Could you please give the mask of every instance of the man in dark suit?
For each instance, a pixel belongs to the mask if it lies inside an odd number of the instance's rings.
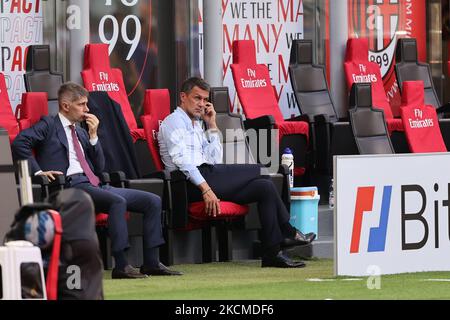
[[[262,267],[298,268],[306,265],[301,261],[294,261],[283,254],[282,247],[309,244],[317,236],[313,233],[304,235],[289,224],[290,216],[279,195],[272,181],[265,176],[261,175],[261,166],[248,164],[221,164],[223,152],[216,122],[216,113],[213,105],[208,101],[210,86],[201,78],[189,78],[182,84],[180,96],[181,105],[162,122],[158,135],[161,157],[166,169],[171,171],[178,169],[184,172],[191,183],[188,184],[188,195],[189,201],[204,201],[206,213],[214,217],[221,214],[220,199],[241,204],[257,202],[259,215],[262,227],[262,242],[264,249],[262,260]],[[205,121],[208,130],[204,132],[200,121]]]
[[[12,145],[13,155],[16,160],[28,159],[33,174],[47,176],[51,181],[55,179],[55,175],[65,174],[66,178],[66,187],[78,188],[84,190],[91,196],[97,212],[107,212],[109,233],[111,238],[112,252],[115,259],[115,267],[112,272],[112,278],[143,278],[149,275],[178,275],[182,273],[170,270],[159,261],[159,246],[163,244],[161,220],[161,200],[157,195],[147,192],[132,189],[116,188],[101,184],[97,176],[102,173],[105,163],[103,151],[97,135],[99,120],[95,115],[90,114],[87,106],[88,96],[87,90],[74,83],[67,83],[62,85],[58,92],[59,114],[53,117],[44,117],[32,127],[21,132],[14,141]],[[127,224],[125,214],[127,210],[144,213],[143,234],[144,246],[144,264],[139,270],[129,265],[125,252],[129,248]],[[75,124],[86,120],[88,132]]]

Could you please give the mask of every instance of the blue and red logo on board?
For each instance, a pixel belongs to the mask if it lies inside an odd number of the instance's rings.
[[[439,249],[441,240],[439,224],[450,221],[450,183],[447,183],[443,199],[439,197],[438,193],[441,188],[438,183],[427,187],[417,184],[401,185],[393,197],[393,185],[382,185],[382,195],[375,198],[376,189],[381,189],[372,185],[356,187],[356,198],[354,210],[350,248],[350,254],[377,252],[385,252],[389,225],[395,220],[400,223],[398,229],[390,229],[391,239],[398,236],[400,241],[400,247],[402,251],[409,250],[418,250],[424,247],[430,241],[434,241],[434,248]],[[364,228],[364,217],[368,214],[372,215],[377,214],[373,209],[375,203],[381,202],[378,225],[368,229]],[[361,248],[360,244],[362,236],[366,236],[369,231],[367,249]],[[447,237],[446,242],[450,240],[450,223],[447,223]],[[391,209],[393,201],[398,201],[395,212]],[[414,234],[414,241],[410,234]]]

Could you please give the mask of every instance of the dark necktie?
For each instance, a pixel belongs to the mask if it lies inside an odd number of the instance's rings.
[[[74,150],[75,150],[76,156],[85,174],[89,180],[90,183],[95,186],[98,186],[100,181],[99,181],[98,177],[94,174],[86,160],[82,151],[75,129],[75,125],[70,125],[71,132]]]

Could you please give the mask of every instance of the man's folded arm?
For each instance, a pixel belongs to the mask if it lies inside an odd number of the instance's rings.
[[[204,148],[207,159],[209,163],[214,164],[222,163],[223,159],[223,148],[220,140],[220,136],[217,130],[208,130],[208,139]]]
[[[41,121],[38,122],[33,126],[20,132],[11,145],[14,161],[28,159],[33,174],[34,174],[42,169],[40,167],[33,155],[33,149],[39,145],[39,144],[47,139],[49,128],[48,117],[44,117]]]

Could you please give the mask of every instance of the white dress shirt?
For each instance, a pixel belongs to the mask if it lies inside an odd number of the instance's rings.
[[[71,174],[85,173],[84,172],[76,155],[73,143],[72,135],[70,126],[72,123],[63,115],[60,112],[58,115],[59,117],[65,132],[68,143],[69,166],[67,171],[66,176],[73,175]],[[91,145],[96,145],[98,141],[98,137],[90,140]],[[43,172],[41,169],[34,174],[38,175]],[[81,147],[82,152],[85,153],[79,140],[78,142]]]
[[[215,164],[222,163],[223,151],[218,132],[208,132],[208,137],[201,125],[201,121],[192,121],[182,108],[179,107],[161,123],[158,136],[161,158],[167,170],[172,171],[178,169],[182,171],[193,184],[198,185],[205,181],[197,167],[204,163],[209,164]]]

